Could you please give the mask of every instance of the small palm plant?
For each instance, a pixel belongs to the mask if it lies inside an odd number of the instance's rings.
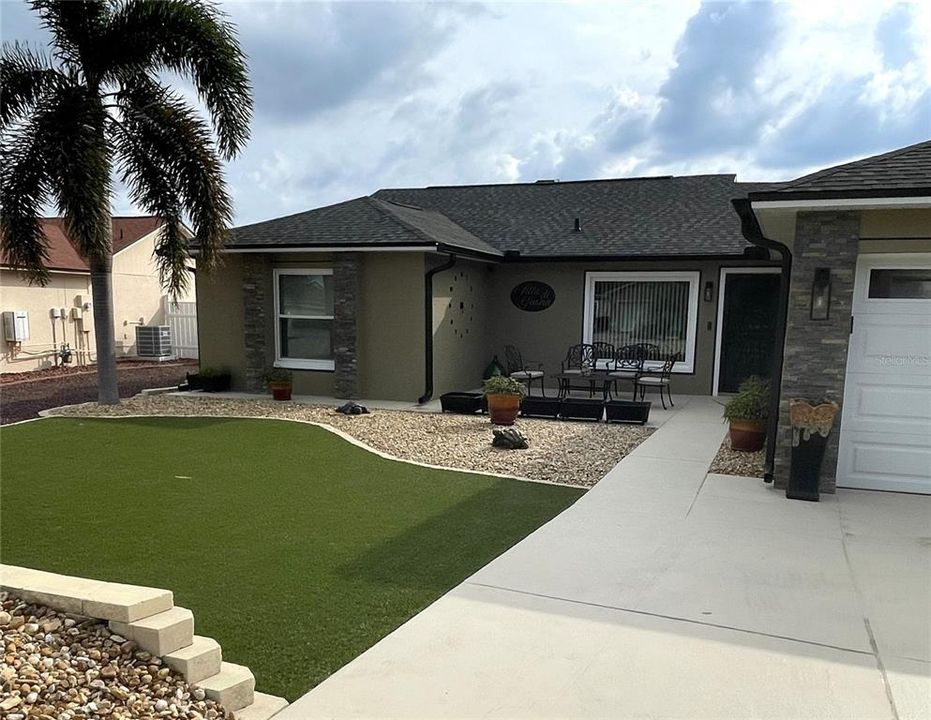
[[[198,269],[207,270],[214,266],[233,217],[221,161],[233,158],[248,140],[252,101],[245,59],[233,27],[215,7],[199,0],[31,0],[30,5],[52,37],[48,54],[17,43],[4,45],[0,61],[0,245],[7,263],[20,270],[31,283],[47,283],[47,248],[40,216],[47,204],[55,204],[75,245],[90,267],[96,340],[99,403],[118,403],[112,300],[112,237],[110,208],[113,178],[121,179],[135,205],[165,221],[155,252],[162,283],[173,296],[188,286],[188,245],[183,222],[188,219],[199,249]],[[166,71],[190,79],[209,116],[209,123],[178,93],[162,82]]]

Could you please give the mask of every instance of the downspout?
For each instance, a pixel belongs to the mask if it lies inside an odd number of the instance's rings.
[[[425,393],[416,401],[422,405],[431,400],[434,392],[433,371],[434,365],[433,320],[433,277],[437,274],[452,268],[456,263],[456,256],[450,252],[448,262],[425,272],[424,301],[424,338],[425,346],[424,350],[425,368]]]
[[[776,332],[777,345],[773,358],[771,377],[771,391],[767,433],[767,440],[764,469],[764,482],[771,483],[773,479],[781,397],[781,383],[784,360],[792,255],[790,249],[784,244],[764,236],[758,220],[754,213],[749,198],[732,199],[732,204],[741,220],[741,232],[745,239],[752,244],[774,251],[780,255],[780,292]]]

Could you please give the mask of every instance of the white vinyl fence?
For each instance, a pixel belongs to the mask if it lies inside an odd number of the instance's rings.
[[[167,295],[164,299],[167,322],[171,330],[172,349],[174,355],[180,358],[198,358],[198,344],[196,302],[184,302],[172,303]]]

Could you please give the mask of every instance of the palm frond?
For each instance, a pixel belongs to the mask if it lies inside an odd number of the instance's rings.
[[[162,215],[171,227],[163,236],[158,254],[159,264],[166,286],[173,290],[181,289],[186,279],[187,242],[182,233],[178,209],[189,217],[199,246],[198,264],[206,270],[216,265],[232,219],[232,203],[225,187],[222,165],[214,147],[209,126],[176,94],[145,78],[137,78],[130,87],[116,95],[120,111],[119,130],[113,135],[124,173],[124,180],[130,187],[134,198],[150,212]],[[180,200],[180,209],[173,205],[176,198]]]
[[[109,16],[109,4],[98,0],[30,0],[30,5],[38,16],[42,25],[52,33],[54,41],[54,54],[61,61],[88,71],[99,66],[99,59],[101,51],[100,38]]]
[[[33,110],[45,93],[68,80],[58,70],[51,65],[48,58],[19,43],[4,45],[0,58],[0,122],[0,126],[5,127],[11,122],[21,119]]]
[[[200,0],[163,0],[159,2],[144,0],[129,0],[114,12],[102,44],[111,53],[107,78],[123,85],[141,73],[152,73],[165,68],[191,78],[200,97],[209,111],[221,154],[227,159],[236,155],[248,139],[252,107],[252,90],[249,82],[245,56],[239,44],[235,28],[217,8]]]

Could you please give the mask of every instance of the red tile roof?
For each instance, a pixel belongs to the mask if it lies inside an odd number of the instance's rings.
[[[82,259],[67,235],[62,218],[43,218],[43,227],[48,245],[48,259],[45,266],[50,270],[81,272],[90,272],[87,263]],[[112,218],[113,234],[113,252],[116,253],[128,247],[143,237],[151,233],[162,225],[161,219],[154,216],[118,216]],[[6,265],[4,257],[0,256],[0,264]]]

